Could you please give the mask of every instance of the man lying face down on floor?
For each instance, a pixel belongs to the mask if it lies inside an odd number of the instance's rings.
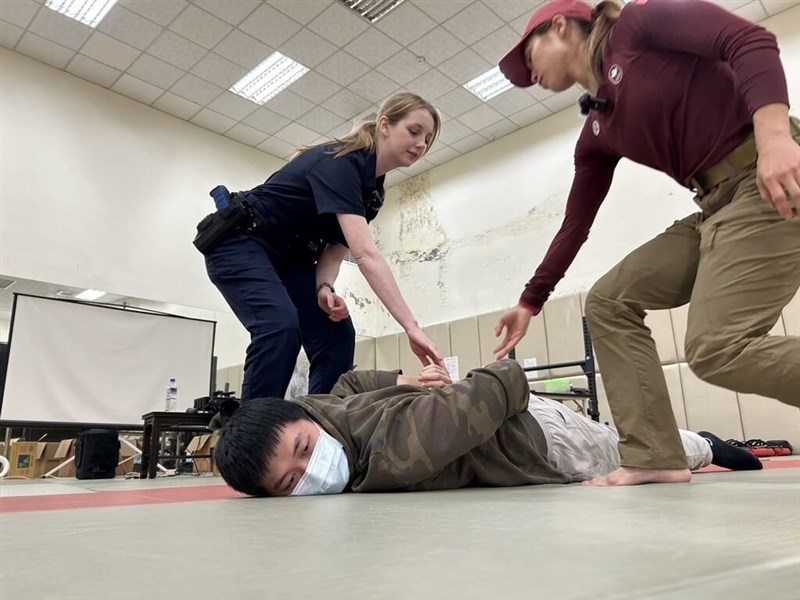
[[[239,408],[222,431],[214,453],[217,466],[225,481],[236,490],[254,496],[279,496],[366,492],[434,490],[479,486],[509,486],[564,483],[587,480],[619,468],[616,430],[581,416],[557,403],[531,394],[525,373],[516,361],[505,360],[469,372],[466,378],[452,384],[445,370],[435,366],[425,367],[418,379],[383,371],[351,371],[343,375],[329,395],[304,396],[293,399],[254,399]],[[713,464],[733,469],[761,469],[761,462],[745,450],[727,444],[712,434],[681,431],[690,470]]]

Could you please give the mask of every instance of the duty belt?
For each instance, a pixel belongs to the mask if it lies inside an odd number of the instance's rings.
[[[698,174],[690,180],[691,187],[700,195],[704,195],[721,183],[739,174],[743,170],[755,163],[758,156],[754,137],[752,133],[746,140],[718,163],[703,172]]]
[[[721,161],[704,172],[697,175],[689,181],[692,187],[699,195],[705,195],[712,189],[724,181],[738,174],[743,170],[755,163],[758,157],[754,136],[752,133],[745,141]],[[795,117],[790,117],[790,129],[796,140],[800,134],[800,121]]]

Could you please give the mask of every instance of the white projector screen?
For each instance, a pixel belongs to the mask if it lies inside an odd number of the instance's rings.
[[[208,395],[210,388],[215,322],[72,301],[16,294],[10,332],[8,366],[0,411],[0,421],[21,421],[123,425],[141,425],[144,413],[164,410],[167,384],[171,377],[176,378],[178,390],[176,410],[182,412],[192,405],[195,398]]]

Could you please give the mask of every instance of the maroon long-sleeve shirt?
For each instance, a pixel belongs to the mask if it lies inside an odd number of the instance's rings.
[[[700,0],[640,0],[624,7],[605,54],[602,71],[605,79],[596,96],[609,100],[606,112],[590,111],[575,149],[575,175],[567,202],[564,221],[532,279],[527,284],[520,301],[538,313],[588,237],[589,230],[611,184],[616,165],[622,157],[662,171],[687,187],[693,176],[710,168],[738,146],[753,131],[752,114],[764,105],[775,103],[790,104],[775,35],[711,3]]]

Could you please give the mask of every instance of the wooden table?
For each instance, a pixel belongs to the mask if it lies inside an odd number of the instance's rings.
[[[210,412],[194,413],[160,411],[143,414],[144,428],[142,455],[141,478],[155,478],[160,455],[161,441],[161,436],[164,431],[184,430],[202,432],[208,432],[207,427],[213,416]]]

